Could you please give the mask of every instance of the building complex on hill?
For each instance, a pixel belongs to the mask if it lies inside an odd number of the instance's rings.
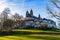
[[[26,17],[25,18],[24,17],[22,21],[24,21],[22,25],[21,28],[24,28],[24,26],[28,26],[28,27],[36,27],[37,28],[40,27],[42,23],[43,25],[45,24],[45,25],[47,25],[47,27],[56,27],[56,23],[53,20],[47,19],[46,18],[41,18],[40,14],[38,15],[38,17],[35,16],[33,15],[33,10],[30,10],[30,13],[28,11],[26,11]],[[22,27],[23,26],[23,27]]]
[[[43,26],[46,27],[56,27],[56,23],[52,20],[51,19],[41,18],[40,14],[39,13],[38,17],[34,16],[33,14],[33,10],[30,10],[30,12],[26,11],[26,17],[20,17],[18,14],[14,14],[16,15],[12,17],[11,20],[18,21],[20,21],[19,25],[17,22],[13,27],[16,26],[16,28],[18,24],[19,28],[29,27],[40,28]],[[10,10],[5,9],[7,10],[3,11],[3,13],[1,13],[0,19],[0,23],[5,22],[3,21],[7,20],[7,16],[8,12],[6,12]]]

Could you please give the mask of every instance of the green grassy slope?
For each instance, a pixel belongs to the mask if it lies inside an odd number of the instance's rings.
[[[10,33],[12,34],[0,36],[0,40],[60,40],[60,32],[55,32],[49,31],[37,30],[12,30],[15,32]]]

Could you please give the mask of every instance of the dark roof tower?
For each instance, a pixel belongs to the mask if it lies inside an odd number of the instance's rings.
[[[28,17],[29,16],[29,12],[27,10],[26,12],[26,17]]]
[[[33,16],[33,10],[31,8],[30,15]]]
[[[38,16],[38,19],[41,19],[40,13]]]

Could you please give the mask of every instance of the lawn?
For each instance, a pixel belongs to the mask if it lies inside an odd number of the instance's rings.
[[[2,35],[0,32],[0,40],[60,40],[60,32],[47,31],[39,30],[27,30],[23,29],[25,30],[12,30],[15,32],[10,32],[10,34]],[[4,34],[5,34],[5,33],[4,32]]]

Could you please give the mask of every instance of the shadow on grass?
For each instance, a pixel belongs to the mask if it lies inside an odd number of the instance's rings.
[[[0,36],[18,36],[25,35],[29,35],[31,33],[27,32],[17,31],[12,31],[10,32],[0,32]]]
[[[53,35],[60,35],[60,33],[56,33],[52,32],[54,33],[50,32],[34,32],[22,31],[12,31],[10,32],[0,32],[0,36],[12,36],[10,35],[15,36],[19,36],[24,35],[35,34],[42,34]]]
[[[60,40],[60,37],[54,37],[50,36],[52,37],[48,36],[27,36],[31,38],[38,39],[49,40]]]

